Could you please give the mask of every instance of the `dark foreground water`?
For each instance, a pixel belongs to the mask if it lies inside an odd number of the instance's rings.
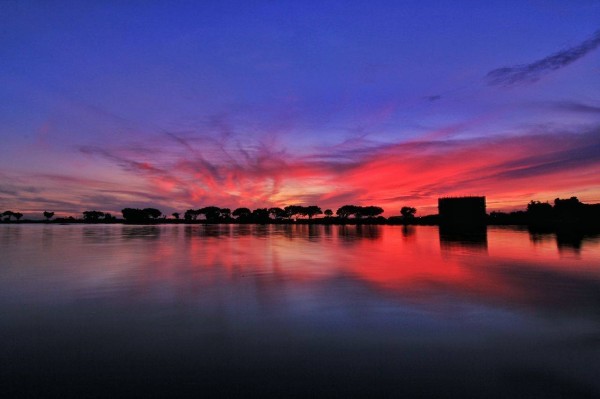
[[[553,398],[600,397],[600,243],[598,237],[539,235],[513,229],[492,228],[473,234],[439,233],[437,227],[365,226],[112,226],[1,225],[0,234],[0,397],[172,397],[252,397],[504,397]]]

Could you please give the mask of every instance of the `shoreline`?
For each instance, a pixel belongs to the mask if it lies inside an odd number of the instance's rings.
[[[231,220],[227,221],[215,221],[199,220],[191,221],[170,219],[156,220],[144,222],[129,222],[123,219],[119,219],[108,221],[97,221],[93,222],[80,219],[57,219],[48,221],[40,220],[0,221],[0,225],[26,225],[30,224],[41,225],[143,225],[147,226],[166,225],[288,225],[347,226],[370,226],[374,225],[391,226],[436,226],[451,230],[479,230],[487,227],[500,226],[510,226],[528,229],[534,232],[541,232],[566,231],[600,233],[600,226],[594,223],[579,223],[575,221],[549,221],[541,223],[513,222],[507,222],[489,221],[485,223],[474,224],[468,223],[458,223],[448,224],[433,220],[437,215],[431,217],[426,215],[427,220],[415,220],[407,222],[391,220],[384,218],[367,219],[357,220],[353,219],[341,220],[334,218],[328,220],[324,218],[309,220],[296,220],[242,221]]]

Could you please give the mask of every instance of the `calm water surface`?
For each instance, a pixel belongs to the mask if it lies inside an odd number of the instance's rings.
[[[509,228],[492,228],[474,235],[439,232],[437,227],[368,226],[242,226],[4,225],[0,227],[0,380],[3,397],[43,397],[185,396],[360,397],[417,397],[600,397],[600,238],[542,235]]]

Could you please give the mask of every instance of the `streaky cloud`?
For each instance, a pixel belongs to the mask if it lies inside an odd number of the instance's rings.
[[[11,182],[10,193],[0,193],[0,208],[14,208],[17,203],[26,211],[42,204],[59,212],[79,211],[82,207],[104,211],[117,212],[125,206],[153,206],[170,212],[212,204],[229,207],[281,206],[298,203],[311,204],[334,209],[347,203],[362,205],[377,204],[392,216],[404,205],[416,206],[421,214],[435,212],[435,201],[438,196],[470,193],[487,195],[500,203],[520,199],[527,192],[524,201],[536,195],[572,193],[572,187],[588,187],[597,183],[595,172],[600,164],[599,124],[564,127],[549,125],[535,126],[517,136],[488,135],[473,137],[453,138],[433,132],[417,140],[374,144],[366,148],[349,144],[338,146],[324,146],[299,154],[282,146],[272,146],[259,142],[238,147],[236,137],[217,139],[204,135],[179,133],[158,135],[152,144],[157,150],[138,143],[108,143],[101,147],[91,146],[79,147],[80,153],[104,160],[121,171],[117,179],[112,174],[101,174],[92,179],[87,176],[40,175],[19,179],[11,175],[4,176]],[[53,204],[36,201],[41,197],[57,201]],[[39,192],[26,192],[31,187],[36,187]]]
[[[439,100],[443,97],[440,95],[429,95],[431,96],[426,96],[425,99],[430,102],[434,102]]]
[[[553,104],[553,108],[558,110],[577,113],[594,114],[600,114],[600,106],[591,105],[583,103],[577,102],[565,101],[561,101],[563,102],[558,102]]]
[[[564,67],[576,61],[597,48],[600,44],[600,29],[589,38],[577,45],[567,49],[558,52],[539,60],[528,64],[505,67],[495,69],[487,73],[485,78],[490,86],[502,86],[506,87],[519,84],[524,84],[533,83],[539,80],[545,75]]]

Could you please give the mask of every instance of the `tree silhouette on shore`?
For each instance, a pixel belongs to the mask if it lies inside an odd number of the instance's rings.
[[[247,219],[252,213],[252,211],[248,208],[242,207],[236,209],[232,212],[232,216],[236,217],[237,219],[242,221],[243,220]]]
[[[279,220],[285,219],[287,217],[287,213],[281,208],[277,207],[273,207],[268,209],[269,214],[273,216],[274,219]]]
[[[158,219],[162,214],[160,210],[153,208],[138,209],[130,208],[124,208],[121,212],[126,222],[135,223],[148,223],[149,221]]]
[[[153,219],[157,219],[162,216],[162,212],[160,210],[153,208],[147,208],[143,209],[143,211],[148,217]]]
[[[299,215],[301,215],[303,211],[303,207],[298,205],[290,205],[283,208],[286,213],[288,218],[294,218],[297,220]]]
[[[405,206],[401,208],[400,212],[402,216],[404,223],[414,220],[414,216],[417,211],[417,209],[413,207]]]
[[[311,206],[305,207],[303,210],[304,215],[308,216],[310,220],[312,217],[316,215],[323,214],[323,213],[320,207],[313,205]]]
[[[364,217],[372,218],[381,214],[384,212],[383,208],[375,206],[364,206],[348,205],[344,205],[337,210],[336,213],[340,218],[345,219],[349,218],[350,216],[354,216],[355,219],[360,219]]]
[[[316,205],[302,205],[294,204],[283,207],[259,208],[253,209],[242,207],[232,210],[212,205],[197,209],[188,209],[183,215],[183,221],[179,212],[172,212],[173,219],[168,219],[157,208],[123,208],[121,212],[126,223],[198,223],[275,223],[280,224],[295,223],[318,224],[411,224],[436,225],[441,223],[439,215],[415,216],[416,208],[408,206],[401,207],[399,216],[393,215],[386,218],[380,215],[385,211],[379,206],[361,206],[349,204],[341,206],[335,213],[330,209],[323,211]],[[571,229],[581,227],[588,229],[600,228],[600,204],[584,204],[576,196],[564,199],[556,198],[553,203],[533,200],[528,203],[525,210],[508,213],[493,211],[483,219],[482,224],[517,224],[550,228],[558,227]],[[119,221],[110,214],[94,210],[82,212],[83,219],[76,219],[71,216],[59,218],[52,221],[60,223],[70,222],[107,223]],[[0,213],[0,221],[11,222],[13,218],[19,222],[24,215],[21,213],[8,210]],[[50,222],[55,212],[43,211],[45,222]],[[459,213],[456,220],[462,220]],[[315,218],[322,214],[326,217]]]
[[[93,222],[97,222],[101,219],[100,218],[105,216],[105,213],[103,212],[93,210],[91,211],[84,211],[83,214],[84,221],[95,223]]]

